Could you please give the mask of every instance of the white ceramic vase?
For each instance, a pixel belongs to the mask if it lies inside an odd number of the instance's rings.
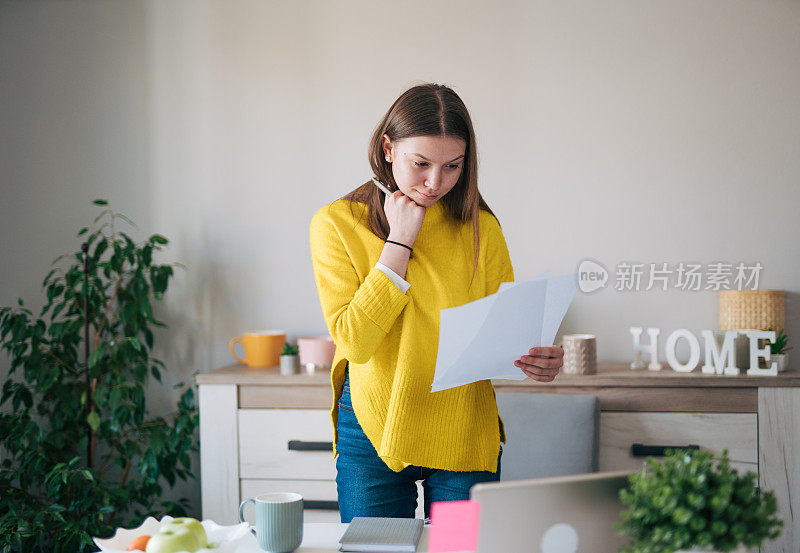
[[[787,369],[788,365],[788,354],[784,353],[785,354],[770,354],[770,361],[773,361],[777,363],[777,372],[783,372]]]
[[[299,355],[280,355],[280,371],[281,375],[287,375],[298,374],[300,371]]]

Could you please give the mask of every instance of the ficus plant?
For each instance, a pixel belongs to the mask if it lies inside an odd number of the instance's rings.
[[[136,227],[126,216],[113,212],[104,199],[92,202],[103,209],[91,225],[76,233],[84,240],[79,251],[57,257],[42,284],[47,301],[37,317],[18,299],[19,307],[0,307],[0,348],[10,359],[10,371],[0,395],[0,552],[77,552],[97,550],[91,536],[110,537],[116,527],[136,527],[149,515],[186,516],[188,500],[163,501],[164,486],[192,478],[190,453],[197,450],[198,415],[192,387],[184,387],[175,409],[166,416],[153,416],[148,410],[145,391],[150,378],[159,382],[166,365],[151,354],[154,343],[153,328],[167,326],[153,317],[153,303],[162,300],[176,264],[154,264],[153,254],[168,245],[168,240],[157,233],[138,243],[116,228],[120,219]]]
[[[779,536],[783,522],[776,517],[777,502],[773,492],[760,491],[756,484],[757,475],[752,470],[740,475],[730,464],[727,450],[723,450],[721,458],[715,458],[711,452],[677,449],[667,451],[667,457],[661,462],[652,457],[646,458],[644,469],[628,477],[629,485],[620,491],[620,498],[624,506],[617,529],[632,540],[621,551],[625,553],[668,553],[695,548],[711,549],[720,552],[729,552],[743,545],[749,548],[760,546],[765,539],[774,539]]]

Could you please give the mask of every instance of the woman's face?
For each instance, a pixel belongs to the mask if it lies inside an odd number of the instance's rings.
[[[383,134],[384,156],[391,162],[393,176],[401,192],[419,205],[426,207],[431,206],[454,187],[462,172],[465,159],[466,142],[460,138],[441,136],[423,136],[411,137],[391,142],[387,134]]]

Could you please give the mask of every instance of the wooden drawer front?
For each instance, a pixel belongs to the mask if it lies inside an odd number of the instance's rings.
[[[327,480],[280,480],[258,479],[242,479],[240,483],[241,493],[241,499],[253,498],[261,494],[275,492],[293,492],[302,495],[306,504],[316,501],[337,502],[336,482]],[[304,522],[340,522],[339,508],[322,508],[318,509],[305,507],[304,512]],[[246,508],[246,513],[250,512]]]
[[[740,413],[725,414],[713,413],[627,413],[602,412],[600,416],[599,447],[599,467],[600,471],[613,470],[639,470],[645,457],[632,457],[631,446],[635,443],[654,446],[674,446],[697,445],[703,450],[721,453],[722,449],[727,448],[732,463],[737,469],[757,471],[758,456],[757,449],[757,415]]]
[[[329,411],[318,409],[248,409],[238,411],[240,479],[256,478],[310,480],[335,480],[335,461],[332,457],[332,451],[299,451],[289,449],[289,442],[332,442],[332,425]]]

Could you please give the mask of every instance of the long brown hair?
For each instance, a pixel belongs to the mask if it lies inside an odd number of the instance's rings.
[[[475,136],[469,112],[460,97],[449,86],[432,83],[425,83],[406,90],[393,104],[376,127],[370,140],[368,153],[369,163],[376,178],[385,184],[393,192],[399,189],[393,177],[390,163],[385,160],[381,138],[386,134],[392,142],[411,137],[422,136],[444,136],[460,138],[466,142],[465,158],[462,172],[456,185],[439,200],[443,205],[446,214],[456,221],[471,222],[473,229],[473,271],[470,287],[476,273],[480,247],[479,240],[479,210],[484,210],[497,218],[479,193],[477,181],[477,156]],[[368,223],[372,232],[382,240],[388,239],[390,227],[383,208],[385,194],[370,180],[348,194],[343,199],[365,204]]]

